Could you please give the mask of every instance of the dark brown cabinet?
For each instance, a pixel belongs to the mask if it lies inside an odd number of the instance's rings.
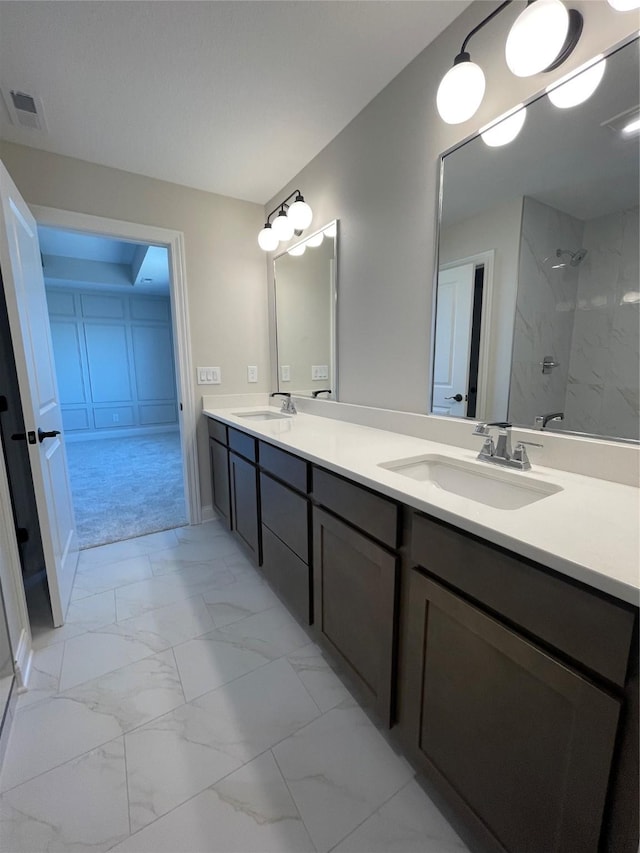
[[[229,456],[226,435],[226,429],[223,425],[209,419],[209,446],[212,488],[212,501],[213,505],[228,527],[231,528],[231,516],[229,470]]]
[[[314,559],[313,564],[314,586],[314,626],[319,642],[335,656],[383,722],[390,726],[392,715],[394,658],[395,595],[398,558],[357,530],[321,509],[314,507],[313,516]]]
[[[309,520],[310,506],[307,498],[263,472],[260,476],[262,515],[263,573],[268,581],[298,619],[305,624],[311,624],[313,617],[311,586],[311,572],[309,562]]]
[[[495,840],[495,849],[524,853],[597,852],[620,709],[620,701],[512,630],[417,571],[412,571],[410,579],[409,637],[414,657],[410,675],[412,699],[408,706],[409,724],[414,736],[414,752],[427,776],[438,777],[465,803]]]
[[[258,473],[255,465],[231,451],[229,457],[232,527],[252,556],[256,565],[260,565],[261,559],[258,500]]]

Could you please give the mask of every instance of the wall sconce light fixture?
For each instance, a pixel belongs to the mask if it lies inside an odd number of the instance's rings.
[[[508,35],[505,51],[506,64],[515,76],[525,77],[557,68],[570,56],[577,44],[582,33],[583,21],[581,13],[573,9],[567,9],[561,0],[528,0],[527,5],[515,21]],[[444,121],[451,124],[457,124],[467,120],[473,116],[482,102],[485,86],[484,75],[481,68],[470,60],[470,55],[466,49],[469,41],[476,33],[511,4],[512,0],[506,0],[473,29],[464,40],[460,53],[455,57],[453,66],[441,81],[437,95],[437,108]]]
[[[313,217],[312,209],[305,201],[299,190],[295,190],[280,203],[269,214],[263,229],[259,232],[258,239],[259,246],[265,251],[270,252],[275,250],[281,241],[289,241],[296,233],[297,237],[310,225]],[[272,223],[270,218],[275,215]],[[291,199],[295,199],[290,204]]]

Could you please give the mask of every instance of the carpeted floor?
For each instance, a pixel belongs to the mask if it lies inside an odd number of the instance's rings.
[[[72,492],[80,547],[87,548],[184,525],[187,521],[184,497],[183,475],[179,432],[93,440],[66,443]]]

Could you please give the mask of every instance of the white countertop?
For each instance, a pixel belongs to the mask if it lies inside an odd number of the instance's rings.
[[[437,518],[450,523],[632,604],[640,604],[640,490],[633,487],[534,464],[525,476],[538,482],[560,486],[562,490],[518,509],[498,509],[444,490],[434,483],[413,480],[399,473],[379,467],[379,463],[428,454],[437,454],[456,460],[474,463],[478,452],[400,434],[302,413],[282,419],[260,421],[244,419],[236,414],[268,409],[254,406],[229,409],[204,408],[203,413],[304,458]],[[485,463],[475,463],[486,469]]]

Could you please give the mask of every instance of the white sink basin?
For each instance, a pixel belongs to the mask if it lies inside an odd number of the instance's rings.
[[[267,420],[282,419],[286,419],[290,417],[289,415],[268,411],[260,411],[262,412],[238,413],[232,413],[237,417],[252,420],[258,420],[262,421]]]
[[[495,508],[510,510],[517,509],[543,499],[562,490],[562,487],[540,481],[520,472],[503,469],[480,462],[468,462],[436,454],[430,454],[423,456],[396,460],[379,464],[378,466],[414,480],[428,482],[446,491]]]

